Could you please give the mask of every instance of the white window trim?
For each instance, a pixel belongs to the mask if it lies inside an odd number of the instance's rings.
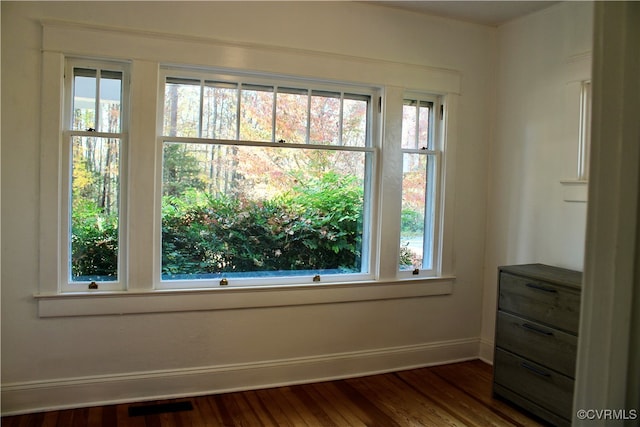
[[[567,95],[570,105],[570,109],[575,112],[576,121],[570,120],[567,125],[571,127],[568,131],[570,135],[577,135],[577,149],[575,153],[575,175],[560,181],[564,201],[584,203],[588,201],[588,149],[590,134],[586,129],[590,127],[586,113],[590,113],[591,106],[586,104],[586,85],[591,83],[592,52],[589,51],[569,56],[565,61],[566,85]]]
[[[403,282],[397,275],[399,227],[384,227],[380,224],[379,211],[387,221],[400,220],[400,204],[390,207],[389,203],[398,202],[401,183],[383,178],[386,172],[400,164],[401,108],[405,88],[445,96],[447,106],[441,176],[445,187],[440,208],[444,219],[453,218],[457,105],[461,76],[457,71],[394,62],[253,44],[228,43],[212,39],[139,32],[46,20],[43,24],[42,72],[40,238],[39,292],[35,295],[41,316],[64,316],[225,309],[403,298],[453,293],[453,219],[443,221],[441,237],[441,267],[437,278],[414,277]],[[379,251],[381,260],[392,258],[394,262],[377,265],[376,281],[367,282],[276,287],[165,291],[154,290],[154,271],[159,271],[159,261],[149,254],[158,242],[149,220],[154,217],[157,156],[150,158],[149,149],[156,150],[156,109],[135,109],[134,104],[142,102],[155,106],[158,101],[159,66],[163,63],[199,64],[205,67],[260,70],[285,76],[294,68],[299,75],[315,79],[346,82],[359,80],[363,84],[383,87],[382,110],[385,120],[380,129],[383,140],[380,157],[385,162],[377,166],[375,180],[379,190],[371,218],[378,229],[376,240],[372,242],[372,251]],[[130,200],[145,200],[129,207],[129,266],[127,291],[66,293],[59,290],[60,264],[58,250],[60,246],[62,130],[65,55],[80,57],[94,57],[98,45],[102,59],[131,59],[131,120],[138,127],[130,129],[129,140],[137,142],[129,146],[129,180],[137,183],[128,194]]]
[[[591,133],[591,80],[585,80],[580,82],[579,103],[578,142],[576,169],[576,179],[561,180],[563,195],[564,202],[588,202],[588,188],[589,156]]]
[[[200,311],[314,305],[319,304],[383,300],[445,295],[453,292],[455,277],[440,277],[415,281],[391,282],[378,281],[337,284],[276,286],[264,286],[249,288],[226,288],[154,291],[142,292],[123,291],[119,292],[94,292],[35,295],[38,305],[38,317],[59,317],[78,316]]]

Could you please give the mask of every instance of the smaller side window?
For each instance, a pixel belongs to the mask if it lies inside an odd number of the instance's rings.
[[[578,151],[578,180],[587,182],[589,173],[589,159],[591,132],[591,112],[592,100],[591,81],[584,81],[582,84],[580,100],[580,126]]]
[[[437,268],[438,216],[439,191],[438,182],[441,157],[441,149],[438,136],[443,111],[440,98],[431,96],[417,96],[404,99],[402,127],[402,150],[403,156],[400,255],[399,265],[400,271],[411,271],[415,274],[435,272]]]
[[[124,252],[122,243],[124,234],[123,213],[123,178],[124,148],[126,137],[124,130],[126,110],[125,104],[126,68],[123,64],[104,63],[92,61],[68,60],[65,85],[68,103],[63,142],[64,158],[69,160],[65,166],[66,170],[65,201],[66,213],[63,217],[63,254],[62,283],[63,289],[76,290],[81,286],[93,289],[97,286],[101,289],[123,289]]]

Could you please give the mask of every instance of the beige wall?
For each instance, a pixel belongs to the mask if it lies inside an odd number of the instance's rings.
[[[231,389],[393,369],[418,364],[439,363],[461,357],[475,357],[478,353],[482,308],[488,162],[496,59],[496,29],[357,3],[332,3],[136,2],[122,3],[2,2],[2,219],[3,227],[2,264],[2,374],[3,412],[26,411],[48,406],[63,406]],[[285,47],[459,70],[463,82],[458,105],[458,140],[455,170],[456,196],[453,220],[456,281],[451,295],[432,297],[252,309],[197,311],[178,313],[39,319],[34,294],[38,292],[39,258],[49,254],[39,252],[39,193],[41,85],[41,20],[52,19],[154,33],[158,32],[261,45]]]
[[[495,130],[489,150],[489,161],[485,266],[484,277],[483,342],[493,343],[496,298],[497,266],[524,263],[545,263],[581,271],[583,266],[587,203],[565,201],[563,181],[577,178],[580,80],[590,80],[591,66],[593,4],[586,2],[564,2],[539,12],[498,27],[497,42],[498,55]],[[491,350],[489,345],[482,350]]]

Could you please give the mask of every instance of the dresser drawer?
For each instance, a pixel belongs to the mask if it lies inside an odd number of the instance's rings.
[[[572,406],[574,381],[570,378],[550,370],[549,369],[500,349],[496,349],[495,358],[494,379],[495,383],[538,405],[551,411],[568,420],[572,419]]]
[[[579,322],[580,293],[572,289],[546,282],[501,272],[500,277],[500,284],[498,305],[500,310],[515,313],[525,318],[572,333],[577,334]]]
[[[576,359],[577,337],[550,327],[503,312],[498,312],[496,331],[496,339],[499,347],[548,367],[570,377],[574,377]]]

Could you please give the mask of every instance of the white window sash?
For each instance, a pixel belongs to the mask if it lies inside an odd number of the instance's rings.
[[[432,169],[433,177],[431,181],[427,180],[428,186],[425,192],[434,194],[430,206],[427,199],[425,209],[425,232],[423,238],[423,254],[431,253],[430,260],[431,268],[425,268],[424,265],[414,270],[398,270],[397,274],[399,278],[406,279],[420,277],[436,277],[442,273],[443,269],[442,247],[443,241],[443,222],[444,210],[442,206],[442,195],[444,191],[443,162],[444,132],[445,127],[444,116],[444,100],[442,96],[407,91],[404,95],[403,104],[406,99],[417,101],[418,106],[424,101],[432,103],[433,108],[429,132],[429,143],[433,148],[429,150],[420,148],[413,149],[401,148],[402,154],[414,154],[431,156],[435,161]],[[418,120],[416,126],[416,139],[418,136]]]

